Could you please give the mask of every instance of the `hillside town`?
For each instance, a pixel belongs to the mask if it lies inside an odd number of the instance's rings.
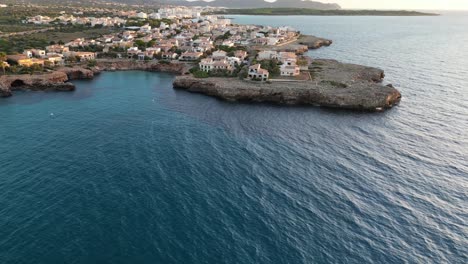
[[[162,61],[176,63],[190,63],[194,65],[191,71],[194,76],[199,77],[220,76],[239,77],[262,81],[266,81],[273,77],[297,77],[301,75],[301,69],[306,71],[311,62],[310,57],[298,56],[308,47],[301,45],[289,46],[288,43],[293,43],[301,34],[291,27],[277,27],[233,24],[230,19],[213,15],[203,15],[203,9],[196,7],[166,7],[149,14],[139,11],[120,11],[113,17],[85,17],[79,12],[68,14],[62,11],[59,17],[36,16],[26,19],[23,23],[36,24],[45,24],[84,25],[90,27],[113,27],[117,29],[115,33],[104,35],[94,39],[78,38],[68,42],[51,40],[49,45],[44,48],[25,49],[21,54],[8,54],[2,63],[3,68],[15,72],[48,70],[54,67],[85,63],[91,66],[95,65],[97,59],[125,59],[143,61]]]

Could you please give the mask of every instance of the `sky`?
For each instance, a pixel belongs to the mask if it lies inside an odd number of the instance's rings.
[[[349,9],[416,9],[439,10],[468,10],[468,0],[317,0],[323,2],[331,2],[340,4],[342,8]],[[274,0],[266,0],[271,2]]]

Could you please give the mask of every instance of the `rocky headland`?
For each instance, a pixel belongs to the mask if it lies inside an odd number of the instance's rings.
[[[400,92],[391,85],[383,85],[384,72],[380,69],[351,64],[340,63],[334,60],[316,60],[309,68],[312,79],[305,81],[285,80],[279,79],[266,82],[248,81],[237,78],[196,78],[190,75],[176,77],[173,84],[174,88],[186,90],[190,92],[200,93],[230,101],[264,102],[291,105],[313,105],[337,108],[373,111],[387,109],[399,103],[401,96]]]
[[[12,91],[17,90],[28,90],[41,91],[71,91],[75,90],[75,86],[71,83],[68,82],[68,75],[62,72],[54,71],[54,72],[39,74],[31,75],[27,74],[15,75],[5,75],[0,77],[0,97],[7,97],[12,95]]]
[[[183,63],[159,63],[152,61],[144,62],[125,60],[100,60],[95,67],[88,68],[84,66],[65,67],[59,68],[52,72],[33,75],[6,75],[0,77],[0,97],[7,97],[12,95],[12,91],[23,89],[38,91],[73,91],[76,87],[69,81],[77,79],[91,79],[102,71],[138,70],[160,72],[166,72],[178,74],[173,83],[174,88],[207,95],[230,101],[267,102],[288,105],[315,105],[319,106],[372,111],[386,109],[398,104],[401,98],[400,92],[391,85],[383,85],[384,72],[380,69],[358,65],[341,63],[334,60],[316,60],[309,66],[310,80],[302,80],[273,79],[267,82],[248,81],[237,78],[196,78],[189,74],[189,69],[194,65]]]
[[[306,52],[311,49],[318,49],[322,47],[327,47],[332,45],[333,41],[328,39],[318,37],[311,35],[305,35],[301,34],[300,36],[295,39],[285,43],[277,45],[265,46],[252,46],[248,48],[252,51],[257,50],[266,50],[285,51],[294,52],[298,54],[302,54]]]

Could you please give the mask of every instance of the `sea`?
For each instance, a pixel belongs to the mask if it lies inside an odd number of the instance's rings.
[[[289,25],[303,32],[334,40],[332,46],[308,52],[314,58],[326,58],[382,68],[386,73],[385,83],[392,83],[403,95],[400,105],[388,111],[375,113],[347,111],[305,106],[286,106],[224,102],[207,96],[172,89],[173,74],[142,72],[105,72],[93,80],[74,81],[77,87],[75,92],[14,92],[14,96],[0,101],[0,263],[137,263],[468,263],[468,13],[452,13],[434,17],[376,17],[232,16],[235,23],[281,26]]]

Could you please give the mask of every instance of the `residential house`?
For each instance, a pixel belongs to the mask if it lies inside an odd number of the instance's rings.
[[[29,67],[33,65],[33,59],[23,54],[20,54],[16,55],[7,55],[7,60],[12,62],[15,63],[20,66]]]
[[[227,57],[226,59],[230,65],[234,66],[239,65],[242,63],[242,60],[238,59],[240,58],[234,57]]]
[[[212,58],[205,58],[204,60],[203,58],[199,64],[200,69],[203,71],[209,72],[215,70],[232,71],[233,69],[232,65],[226,60],[215,60]]]
[[[79,52],[72,51],[64,53],[64,56],[68,58],[72,57],[76,57],[77,58],[81,61],[84,61],[93,60],[96,58],[96,54],[92,52]]]
[[[298,76],[300,73],[300,67],[295,64],[297,63],[293,62],[289,62],[289,61],[280,66],[280,75],[283,76]]]
[[[242,50],[238,50],[234,52],[234,56],[237,58],[238,58],[242,61],[244,61],[247,56],[247,52]]]
[[[228,53],[222,50],[217,50],[212,53],[212,58],[215,60],[224,60],[226,58],[227,54]]]
[[[136,14],[135,17],[138,18],[143,19],[147,19],[148,17],[148,15],[147,14],[143,12],[140,12]]]
[[[33,58],[33,54],[32,50],[24,50],[23,53],[23,55],[27,56],[29,58]]]
[[[259,60],[266,60],[277,59],[278,57],[278,53],[276,51],[268,50],[263,50],[258,53],[257,58]]]
[[[127,54],[129,58],[131,58],[136,55],[137,55],[142,52],[138,47],[131,47],[127,49]]]
[[[53,65],[62,65],[63,63],[63,56],[61,55],[55,54],[57,55],[49,55],[45,58],[46,59],[44,60],[49,62]]]
[[[49,45],[51,46],[47,46],[46,49],[47,53],[52,53],[63,54],[65,52],[69,52],[69,47],[65,47],[64,45]]]
[[[184,61],[194,61],[199,59],[203,54],[202,52],[185,52],[183,53],[182,53],[179,59],[179,60]]]
[[[257,39],[253,39],[252,42],[253,44],[262,45],[267,45],[268,43],[268,39],[266,38],[255,38]]]
[[[177,53],[171,52],[162,52],[161,57],[164,60],[172,60],[177,59],[178,55]]]
[[[284,64],[286,64],[288,62],[292,62],[296,63],[297,61],[297,55],[293,52],[279,52],[278,55],[278,60]]]
[[[264,69],[262,69],[260,64],[256,64],[249,67],[248,76],[249,79],[265,81],[267,81],[269,77],[269,73],[268,70]]]

